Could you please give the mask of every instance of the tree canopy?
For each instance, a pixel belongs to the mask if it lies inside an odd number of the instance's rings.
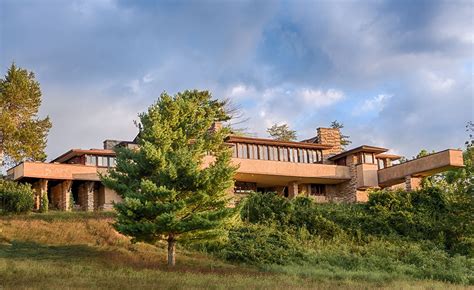
[[[230,198],[229,191],[233,186],[233,179],[236,169],[231,163],[231,150],[223,141],[229,133],[229,128],[225,127],[212,126],[214,122],[224,121],[230,119],[225,109],[225,102],[214,100],[209,92],[192,90],[179,93],[173,96],[163,93],[154,105],[149,107],[148,111],[139,115],[139,123],[138,150],[123,148],[117,149],[117,165],[108,175],[102,176],[103,184],[114,190],[123,198],[123,202],[116,204],[117,216],[115,227],[119,232],[132,237],[134,241],[142,241],[153,243],[162,240],[168,241],[168,265],[173,266],[175,262],[175,248],[176,242],[192,240],[217,234],[235,213],[236,209],[229,207]]]
[[[51,127],[51,123],[48,117],[41,119],[37,116],[41,102],[41,92],[39,83],[36,81],[34,73],[18,67],[13,63],[8,70],[4,78],[0,79],[0,166],[10,163],[14,164],[26,160],[34,160],[42,161],[46,159],[45,149],[47,141],[47,135]]]
[[[352,143],[349,138],[351,137],[347,135],[343,135],[341,131],[340,133],[341,139],[341,146],[344,148]],[[344,128],[344,124],[339,122],[336,120],[335,120],[331,123],[330,127],[334,129],[339,129],[340,131]]]
[[[280,125],[274,124],[273,126],[267,129],[267,132],[270,136],[273,139],[281,141],[295,141],[297,137],[296,132],[296,131],[290,129],[288,125],[284,124]]]

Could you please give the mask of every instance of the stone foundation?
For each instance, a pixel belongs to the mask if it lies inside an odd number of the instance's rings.
[[[418,190],[421,186],[421,178],[416,177],[406,176],[405,179],[405,190],[407,191],[411,191]]]

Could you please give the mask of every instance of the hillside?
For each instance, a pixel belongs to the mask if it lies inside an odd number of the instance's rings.
[[[320,289],[336,288],[343,289],[391,288],[416,289],[468,289],[462,286],[430,281],[401,281],[382,277],[379,281],[365,282],[361,279],[348,279],[341,275],[310,277],[272,272],[245,266],[234,265],[217,260],[204,254],[178,249],[177,266],[171,270],[166,267],[166,252],[163,244],[156,247],[144,244],[131,244],[128,239],[115,232],[110,225],[113,220],[113,215],[109,213],[94,214],[78,213],[52,213],[0,218],[0,289],[50,288],[120,288],[125,289],[160,288],[183,289]]]

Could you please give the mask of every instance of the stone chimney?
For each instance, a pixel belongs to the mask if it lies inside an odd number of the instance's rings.
[[[340,130],[336,128],[323,128],[319,127],[321,128],[317,128],[317,143],[322,144],[328,145],[332,145],[334,147],[333,148],[326,150],[324,150],[324,155],[333,155],[341,153],[342,151]]]
[[[110,150],[115,149],[113,148],[121,142],[123,141],[117,140],[112,140],[108,139],[103,142],[103,149]]]
[[[211,125],[211,128],[209,130],[213,132],[216,132],[222,129],[223,125],[222,126],[222,122],[216,121]]]

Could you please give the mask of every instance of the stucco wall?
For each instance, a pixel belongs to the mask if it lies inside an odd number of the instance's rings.
[[[357,166],[356,164],[357,178],[357,189],[364,188],[373,187],[377,187],[378,185],[378,166],[375,164],[358,164]]]
[[[462,152],[461,150],[454,150],[450,149],[436,153],[397,165],[379,170],[378,173],[379,184],[382,186],[390,186],[404,182],[406,176],[427,176],[444,171],[451,168],[464,167]]]

